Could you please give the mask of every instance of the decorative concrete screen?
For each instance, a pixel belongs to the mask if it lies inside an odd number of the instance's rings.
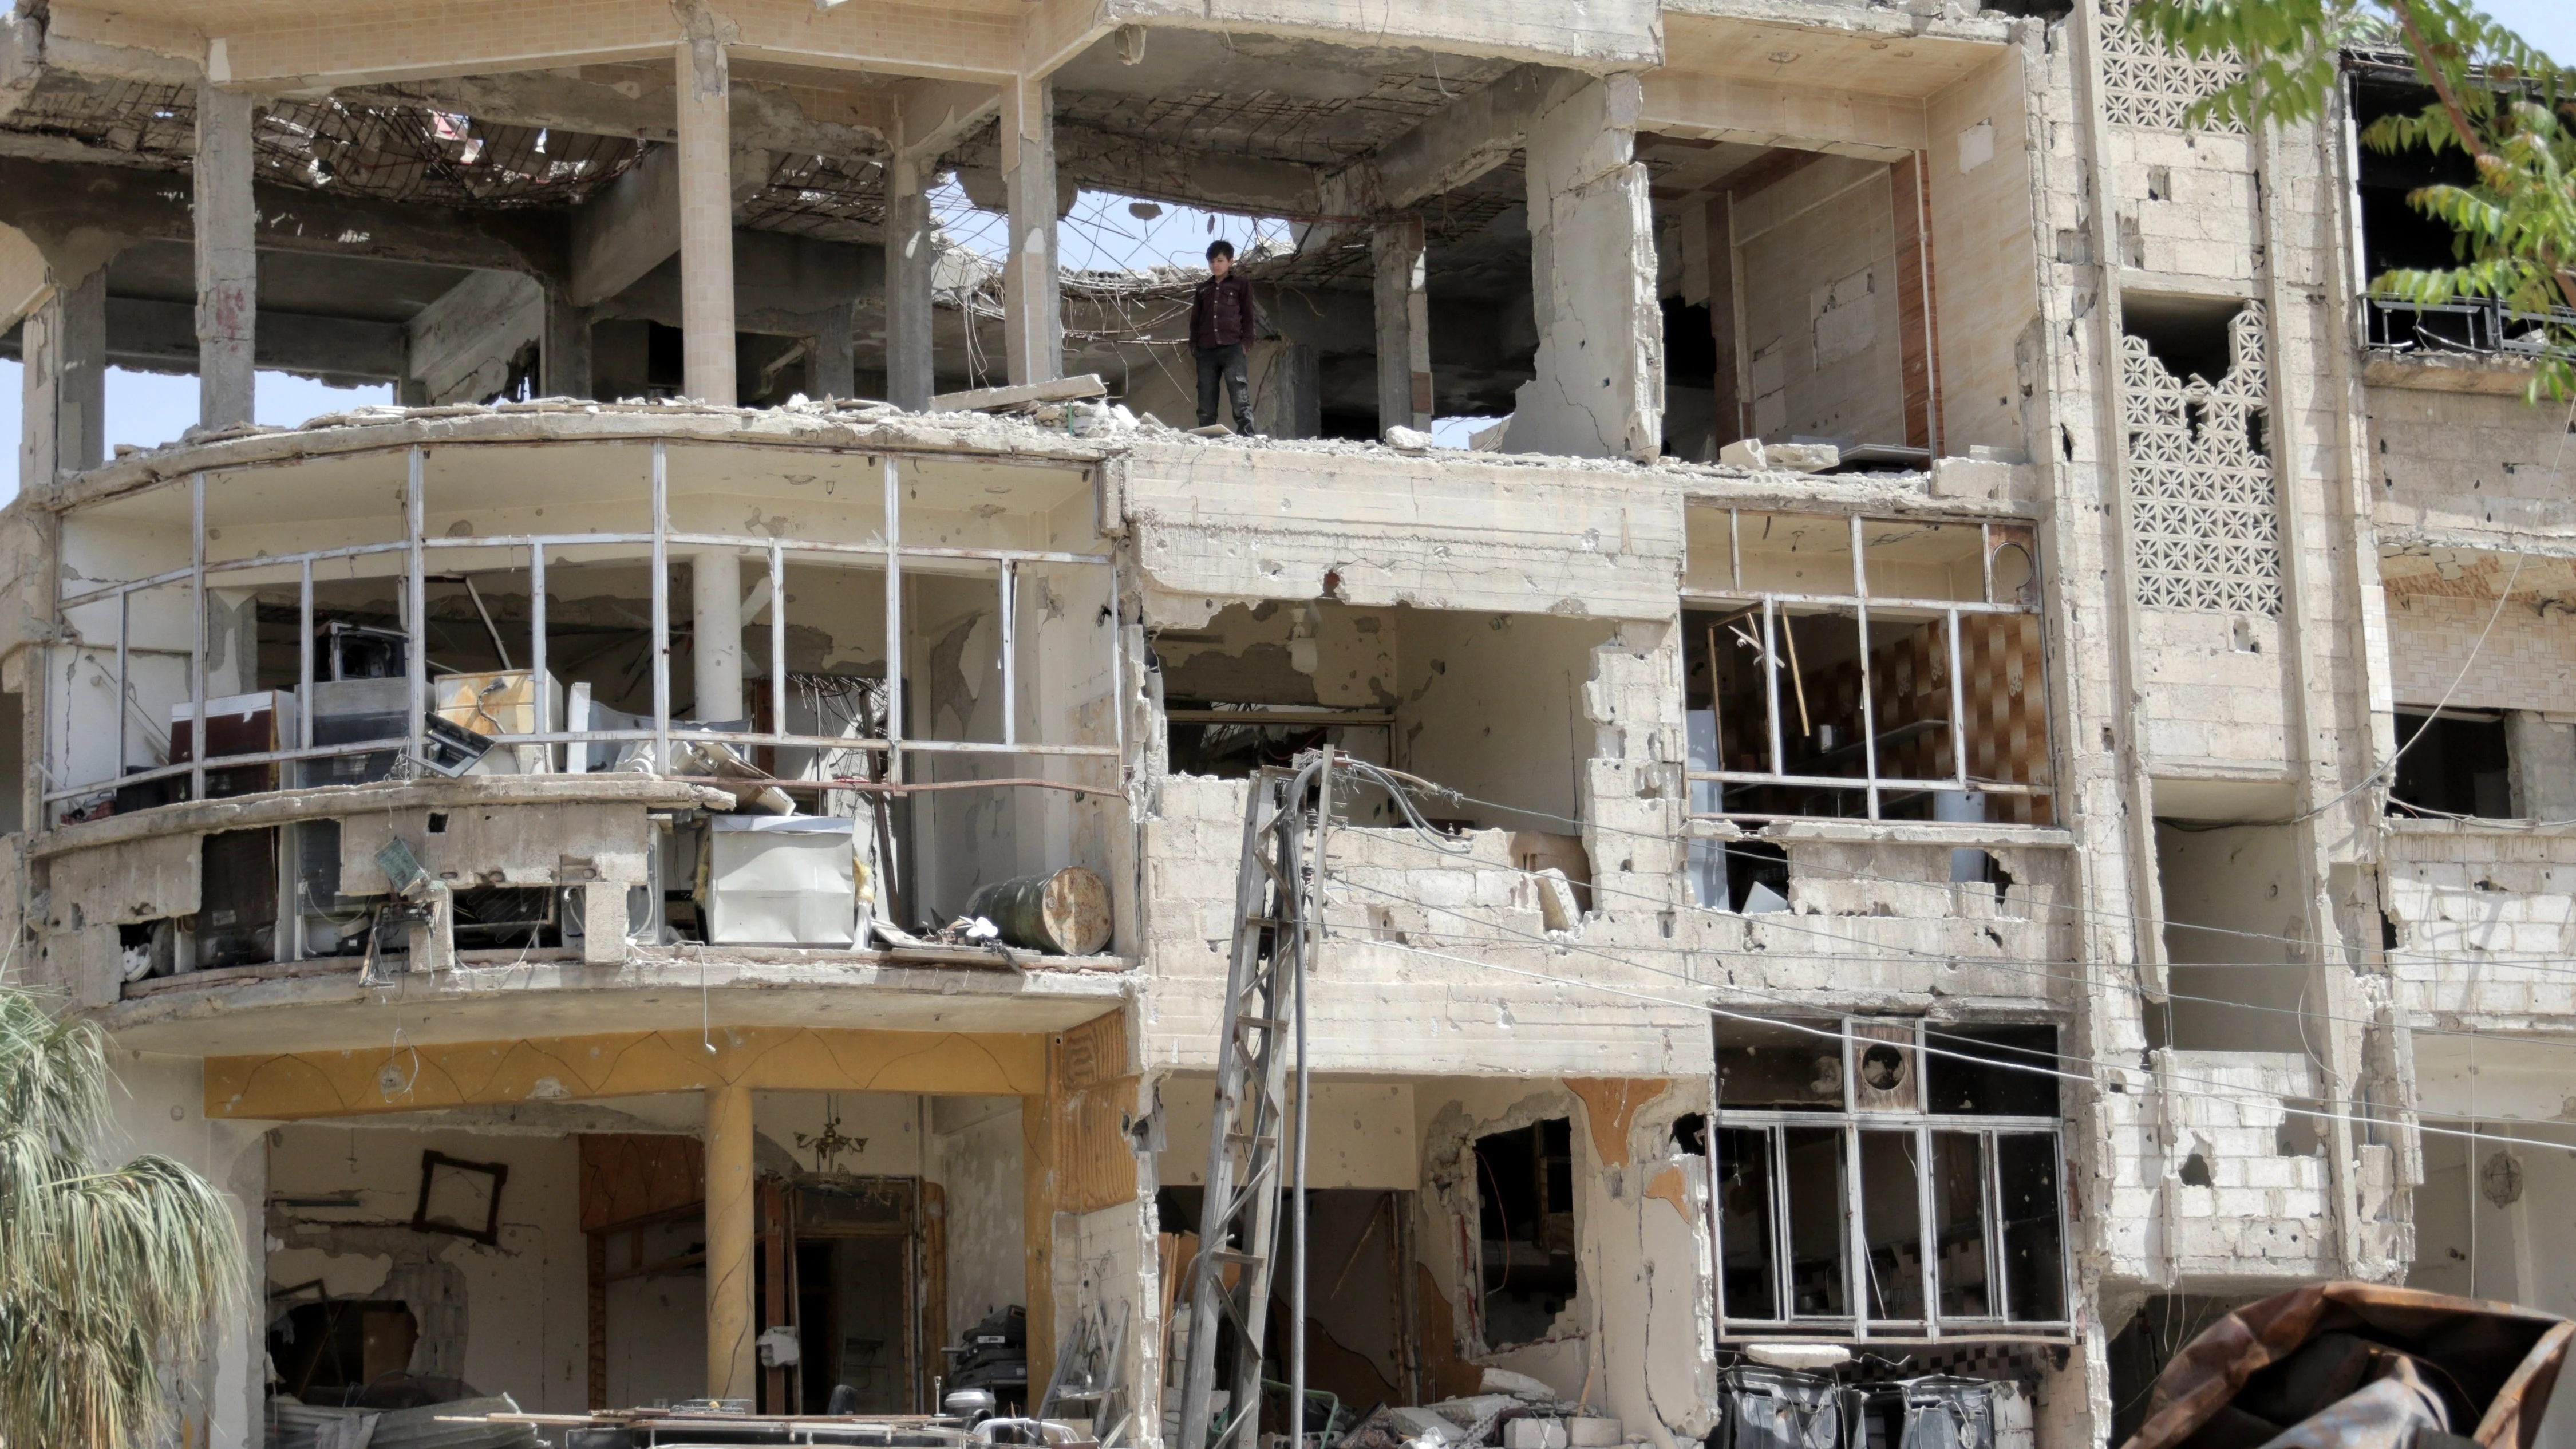
[[[2121,339],[2130,518],[2139,601],[2148,607],[2278,616],[2282,607],[2279,519],[2268,436],[2268,402],[2262,306],[2248,301],[2229,326],[2234,363],[2218,381],[2174,376],[2140,336]]]

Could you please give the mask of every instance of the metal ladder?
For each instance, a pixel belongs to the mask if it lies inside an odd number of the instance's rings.
[[[1283,1149],[1291,1026],[1297,1018],[1297,993],[1314,949],[1322,883],[1320,850],[1309,863],[1309,835],[1330,815],[1330,750],[1300,757],[1291,769],[1264,768],[1251,781],[1238,885],[1237,927],[1229,972],[1197,1256],[1190,1270],[1187,1360],[1177,1449],[1255,1449],[1282,1185],[1292,1159]],[[1227,1416],[1215,1440],[1210,1435],[1220,1316],[1234,1328],[1234,1375]],[[1241,1270],[1232,1288],[1224,1280],[1228,1267]]]

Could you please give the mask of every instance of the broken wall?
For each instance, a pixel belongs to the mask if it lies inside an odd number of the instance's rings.
[[[362,1121],[351,1125],[306,1123],[277,1128],[269,1168],[272,1204],[267,1232],[281,1245],[267,1255],[267,1279],[272,1291],[321,1279],[331,1297],[403,1301],[420,1328],[409,1367],[413,1374],[461,1378],[485,1394],[507,1393],[529,1412],[577,1412],[587,1406],[587,1252],[579,1218],[578,1151],[573,1138],[388,1128]],[[500,1196],[499,1242],[488,1245],[449,1233],[413,1229],[426,1151],[509,1168]],[[618,1320],[639,1329],[647,1323],[704,1328],[703,1273],[644,1280]],[[611,1345],[643,1343],[640,1332],[611,1336]],[[347,1200],[346,1208],[313,1206],[296,1200]],[[691,1383],[704,1376],[703,1351],[692,1366]]]
[[[2291,944],[2310,940],[2306,867],[2297,830],[2287,826],[2186,829],[2160,822],[2156,829],[2158,878],[2163,900],[2163,939],[2171,988],[2178,997],[2157,1011],[2167,1039],[2177,1046],[2208,1051],[2281,1052],[2299,1050],[2310,989],[2308,962],[2313,947]]]
[[[1528,1374],[1549,1384],[1562,1399],[1587,1402],[1621,1419],[1627,1436],[1668,1448],[1704,1437],[1713,1426],[1715,1346],[1706,1227],[1707,1159],[1680,1149],[1673,1140],[1676,1117],[1709,1109],[1705,1075],[1686,1079],[1454,1080],[1415,1087],[1425,1190],[1415,1198],[1425,1392],[1438,1396],[1477,1392],[1482,1364]],[[1491,1188],[1471,1149],[1479,1138],[1556,1116],[1569,1119],[1574,1160],[1576,1293],[1550,1329],[1535,1341],[1496,1349],[1483,1327],[1481,1270],[1469,1256],[1479,1239],[1480,1194]]]
[[[944,1189],[948,1267],[947,1321],[954,1340],[995,1310],[1028,1303],[1024,1219],[1022,1108],[1018,1098],[937,1098],[932,1104],[929,1176]]]
[[[1844,443],[1903,443],[1907,436],[1901,356],[1894,193],[1887,164],[1824,155],[1772,185],[1737,199],[1732,225],[1743,292],[1745,383],[1754,433],[1768,441],[1814,438]]]
[[[2015,451],[2029,447],[2021,411],[2022,372],[2016,351],[2040,316],[2034,260],[2038,239],[2031,192],[2032,115],[2025,102],[2030,79],[2020,48],[2015,47],[1936,95],[1926,104],[1925,131],[1934,146],[1920,158],[1930,217],[1932,295],[1937,326],[1941,455],[1960,456],[1978,444]]]
[[[2571,924],[2576,921],[2576,834],[2566,829],[2498,829],[2469,822],[2389,819],[2383,905],[2395,940],[2388,950],[2399,1004],[2422,1017],[2489,1030],[2555,1030],[2576,1012],[2576,978],[2566,970]],[[2437,1041],[2418,1039],[2418,1065]]]

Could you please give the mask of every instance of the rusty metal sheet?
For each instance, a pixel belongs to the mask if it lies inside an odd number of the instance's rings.
[[[2406,1449],[2472,1439],[2485,1449],[2531,1449],[2576,1325],[2557,1315],[2517,1306],[2389,1286],[2341,1282],[2301,1287],[2240,1308],[2193,1339],[2169,1361],[2155,1384],[2146,1422],[2122,1449]]]

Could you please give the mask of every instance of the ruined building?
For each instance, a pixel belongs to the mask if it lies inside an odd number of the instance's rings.
[[[194,1162],[241,1204],[246,1300],[213,1359],[179,1368],[187,1444],[262,1445],[369,1383],[455,1381],[548,1413],[706,1397],[919,1412],[1022,1307],[1034,1388],[1068,1350],[1116,1386],[1092,1427],[1121,1446],[1169,1445],[1252,776],[1321,745],[1436,786],[1337,781],[1311,1017],[1309,1375],[1353,1413],[1475,1396],[1500,1368],[1660,1449],[1750,1412],[1745,1346],[1808,1339],[1852,1349],[1846,1383],[1968,1378],[2001,1443],[2073,1448],[2127,1432],[2153,1367],[2216,1311],[2320,1275],[2409,1283],[2575,1309],[2576,1160],[2560,1149],[2576,991],[2576,544],[2561,409],[2525,403],[2531,317],[2375,301],[2366,278],[2449,250],[2402,198],[2437,168],[2357,146],[2355,125],[2420,98],[2402,64],[2356,54],[2325,125],[2273,134],[2191,122],[2212,75],[2129,31],[2122,0],[1606,0],[1480,4],[1337,0],[21,0],[0,32],[0,325],[25,377],[20,493],[0,523],[0,741],[8,971],[113,1033],[131,1143]],[[1065,267],[1085,207],[1275,218],[1255,250],[1257,438],[1193,435],[1186,273]],[[194,373],[201,425],[167,445],[106,455],[105,370]],[[395,400],[282,429],[252,425],[261,370],[393,386]]]

